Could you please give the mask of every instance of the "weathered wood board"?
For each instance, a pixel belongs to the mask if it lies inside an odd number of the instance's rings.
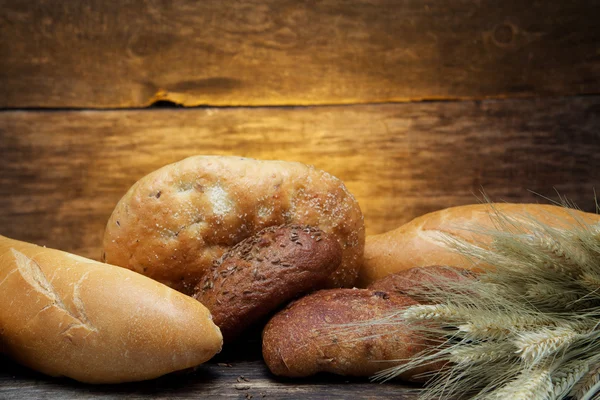
[[[282,0],[161,1],[157,0],[131,0],[123,3],[94,0],[56,2],[0,0],[0,108],[105,108],[142,107],[163,99],[186,105],[299,105],[389,102],[425,99],[452,99],[600,93],[600,2],[595,0],[547,1],[495,0],[352,0],[348,1]]]
[[[358,200],[363,211],[368,235],[391,230],[421,214],[446,207],[477,202],[476,197],[482,188],[496,201],[547,202],[528,190],[557,198],[554,189],[574,200],[585,210],[594,211],[594,188],[600,184],[600,96],[527,100],[491,100],[480,102],[441,102],[330,107],[167,109],[116,111],[50,111],[44,112],[4,111],[0,116],[0,234],[98,259],[105,224],[117,201],[138,178],[166,164],[197,154],[221,154],[298,161],[314,165],[342,179]]]
[[[256,400],[303,399],[311,400],[348,399],[382,399],[417,400],[418,388],[399,383],[370,383],[365,379],[350,378],[331,375],[325,375],[309,379],[279,379],[270,374],[262,361],[233,361],[229,363],[210,362],[201,366],[195,372],[169,375],[152,381],[115,385],[85,385],[70,380],[46,377],[18,365],[0,356],[0,397],[4,400],[39,399],[65,400],[70,399],[169,399],[252,399]]]

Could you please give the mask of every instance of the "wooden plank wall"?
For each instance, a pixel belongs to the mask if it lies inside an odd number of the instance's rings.
[[[599,184],[600,70],[600,29],[596,21],[600,2],[588,1],[401,0],[299,1],[295,0],[174,2],[139,0],[112,2],[93,0],[60,2],[0,0],[0,234],[98,258],[103,226],[116,202],[132,183],[151,170],[194,154],[229,154],[300,161],[316,165],[343,179],[362,205],[369,234],[384,232],[430,210],[475,202],[482,188],[497,201],[546,201],[529,190],[556,198],[555,188],[587,210],[594,210],[594,188]],[[205,105],[188,110],[176,107],[139,109],[162,99],[188,106]]]
[[[0,81],[2,85],[0,107],[95,108],[144,107],[163,99],[186,105],[299,105],[368,103],[430,99],[452,99],[596,93],[600,90],[598,52],[600,3],[595,0],[547,1],[498,0],[257,0],[179,1],[140,0],[26,1],[0,0]]]
[[[258,158],[292,160],[313,164],[339,177],[357,198],[365,215],[367,233],[378,233],[392,229],[420,214],[454,205],[474,203],[480,190],[485,189],[494,200],[546,202],[527,189],[556,198],[552,187],[589,210],[594,208],[594,187],[600,185],[600,95],[580,98],[420,103],[336,107],[191,109],[163,110],[33,112],[15,111],[2,113],[0,124],[3,145],[0,149],[0,226],[6,235],[54,247],[64,248],[97,259],[104,226],[116,202],[138,178],[161,166],[195,154],[233,154]]]

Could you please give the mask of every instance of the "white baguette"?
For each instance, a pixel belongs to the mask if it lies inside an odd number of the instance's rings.
[[[0,339],[4,352],[21,364],[52,376],[65,376],[87,383],[113,383],[151,379],[171,372],[196,366],[209,359],[221,349],[222,338],[207,309],[197,301],[146,277],[126,269],[97,262],[64,252],[10,239],[0,236]]]
[[[471,205],[448,208],[421,216],[392,231],[377,235],[367,236],[365,246],[364,261],[359,274],[358,287],[365,287],[377,280],[394,273],[414,267],[424,267],[436,265],[447,265],[461,268],[486,267],[482,265],[476,265],[449,247],[444,240],[445,234],[484,245],[489,238],[484,234],[484,230],[495,228],[499,215],[515,220],[530,221],[532,218],[547,225],[559,228],[572,228],[583,222],[590,224],[600,222],[600,215],[549,205],[496,203]]]

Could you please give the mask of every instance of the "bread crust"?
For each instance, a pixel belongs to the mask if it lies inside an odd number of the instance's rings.
[[[453,290],[451,282],[456,282],[476,279],[477,274],[469,270],[446,266],[435,266],[417,267],[412,268],[388,275],[370,284],[367,288],[371,290],[380,291],[397,294],[410,297],[422,304],[427,304],[431,303],[431,299],[427,294],[429,288],[433,287],[437,290],[441,290],[445,293]]]
[[[105,261],[139,272],[187,294],[191,294],[194,288],[215,260],[235,244],[267,227],[293,223],[314,226],[333,236],[341,246],[343,254],[341,264],[331,276],[328,287],[352,286],[356,279],[364,248],[364,227],[362,214],[357,202],[340,180],[325,172],[300,163],[280,161],[263,161],[237,157],[215,156],[195,156],[164,167],[147,175],[134,184],[118,203],[107,224],[103,244]]]
[[[214,321],[220,328],[226,342],[234,339],[245,329],[300,295],[324,287],[330,274],[339,266],[342,258],[342,251],[337,241],[317,228],[306,226],[292,225],[267,228],[241,242],[225,254],[213,267],[196,288],[194,297],[210,310]]]
[[[489,267],[482,263],[476,263],[455,252],[444,243],[444,235],[451,235],[484,246],[489,245],[489,237],[480,231],[494,228],[497,212],[517,220],[528,221],[532,218],[547,225],[567,229],[576,226],[580,223],[600,223],[600,216],[558,206],[534,204],[493,203],[454,207],[430,213],[417,218],[394,230],[381,234],[367,237],[365,247],[364,259],[356,286],[365,287],[377,280],[394,273],[414,267],[425,267],[435,265],[445,265],[469,269],[484,269]]]
[[[65,376],[87,383],[115,383],[151,379],[171,372],[196,366],[208,360],[222,348],[222,334],[212,321],[208,310],[197,301],[146,277],[125,269],[100,263],[61,251],[44,248],[0,236],[0,331],[5,353],[21,364],[52,376]]]
[[[398,365],[408,358],[425,349],[425,341],[411,333],[409,328],[398,323],[393,326],[370,324],[361,327],[356,326],[351,329],[340,325],[379,319],[418,303],[408,297],[386,292],[363,289],[330,289],[313,293],[294,302],[271,319],[263,331],[263,357],[271,372],[276,375],[290,377],[304,377],[323,372],[354,376],[370,376],[386,368]],[[400,378],[407,380],[418,380],[413,375],[428,371],[427,367],[402,374]]]

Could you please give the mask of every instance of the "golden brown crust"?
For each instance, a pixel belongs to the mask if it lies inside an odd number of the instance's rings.
[[[216,325],[220,327],[226,342],[235,338],[245,329],[294,298],[304,293],[324,287],[330,274],[339,266],[342,258],[342,252],[338,242],[318,229],[306,226],[291,225],[267,228],[239,243],[221,258],[195,289],[194,297],[210,310]]]
[[[355,376],[371,376],[377,372],[395,365],[423,350],[425,342],[411,334],[409,329],[399,324],[392,327],[388,325],[368,325],[352,329],[335,327],[336,325],[353,323],[381,318],[417,303],[410,298],[390,293],[365,289],[332,289],[317,292],[299,299],[273,317],[263,331],[263,356],[268,367],[276,375],[291,377],[305,377],[321,372]],[[403,374],[401,378],[411,380],[414,374],[424,372],[424,369]]]
[[[453,290],[447,286],[447,282],[454,281],[459,281],[467,279],[475,279],[477,274],[472,271],[448,266],[429,266],[425,267],[415,267],[392,274],[386,276],[369,285],[367,289],[392,293],[410,297],[422,304],[426,304],[430,302],[426,292],[430,284],[439,289],[446,291]]]
[[[220,331],[211,320],[208,310],[197,301],[148,278],[125,269],[100,263],[67,253],[5,238],[0,236],[0,326],[5,353],[22,364],[52,376],[66,376],[80,381],[92,383],[113,383],[151,379],[167,373],[192,367],[207,360],[220,350],[222,342]]]
[[[106,262],[135,270],[172,287],[189,294],[215,260],[235,244],[266,227],[294,223],[314,226],[333,236],[343,249],[343,260],[339,267],[331,276],[328,287],[351,286],[355,281],[362,258],[364,246],[364,231],[363,218],[358,204],[340,180],[324,172],[299,163],[279,161],[261,161],[237,157],[195,156],[164,167],[139,180],[118,203],[107,225],[104,238],[104,253]]]
[[[532,217],[541,222],[552,226],[566,228],[574,226],[580,220],[592,223],[600,221],[600,216],[551,205],[497,203],[492,205],[482,204],[454,207],[423,215],[392,231],[367,237],[363,264],[360,271],[357,286],[364,287],[379,279],[390,274],[414,267],[424,267],[434,265],[448,265],[466,269],[485,268],[485,265],[477,264],[448,248],[443,241],[443,235],[448,234],[462,238],[468,241],[484,245],[489,242],[487,237],[479,231],[494,228],[497,212],[515,219],[526,221]]]

